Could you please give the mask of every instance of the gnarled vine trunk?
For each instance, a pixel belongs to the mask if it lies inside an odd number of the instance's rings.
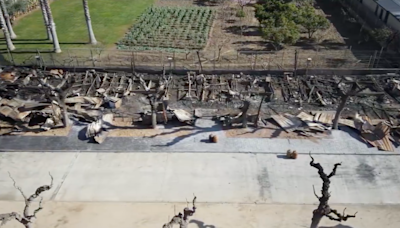
[[[189,223],[189,216],[194,216],[192,215],[196,212],[196,208],[195,203],[197,198],[195,195],[192,202],[193,205],[192,210],[188,208],[189,207],[184,208],[183,214],[181,213],[180,213],[172,218],[171,221],[163,225],[163,228],[173,228],[175,224],[179,224],[180,228],[187,228],[187,227]]]
[[[32,228],[34,227],[34,223],[36,219],[36,214],[43,209],[42,204],[42,202],[43,198],[41,197],[38,208],[33,211],[33,213],[30,212],[30,207],[32,202],[36,199],[43,193],[46,191],[48,191],[52,188],[53,184],[53,178],[51,174],[49,173],[51,180],[51,181],[50,185],[45,185],[38,187],[34,193],[28,197],[25,194],[19,186],[17,186],[15,181],[11,175],[9,172],[9,176],[12,180],[14,184],[14,186],[20,193],[24,199],[25,205],[25,207],[22,215],[16,212],[13,212],[5,214],[0,214],[0,226],[3,225],[9,221],[13,219],[17,220],[19,222],[27,228]]]
[[[320,198],[316,193],[313,185],[314,195],[318,198],[319,202],[318,208],[313,211],[312,224],[311,222],[310,228],[318,228],[319,223],[324,216],[328,217],[331,220],[340,221],[345,221],[349,218],[353,218],[356,216],[357,212],[353,215],[345,215],[346,208],[344,209],[342,214],[338,213],[337,210],[330,208],[329,203],[330,194],[329,192],[330,182],[330,178],[337,174],[336,173],[337,167],[341,165],[341,163],[336,163],[331,173],[328,175],[325,173],[323,167],[318,163],[314,163],[314,158],[310,155],[311,159],[310,166],[316,168],[320,177],[323,181],[322,189],[321,191],[322,195]],[[337,215],[334,217],[330,214]]]

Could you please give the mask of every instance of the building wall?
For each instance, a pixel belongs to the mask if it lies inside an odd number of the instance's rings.
[[[386,24],[390,27],[393,27],[391,28],[398,30],[396,31],[400,31],[400,21],[391,14],[390,14],[388,18],[388,20]]]
[[[368,8],[373,12],[375,12],[376,7],[377,5],[376,1],[372,0],[362,0],[362,4],[366,6]],[[358,1],[360,0],[356,0],[354,1]]]
[[[362,0],[362,4],[369,9],[372,13],[371,17],[374,17],[379,19],[379,17],[382,7],[378,6],[378,5],[375,0]],[[397,30],[400,31],[400,21],[391,14],[389,13],[388,19],[386,23],[385,24],[389,27]],[[381,21],[384,22],[384,20],[387,12],[384,8],[384,10]],[[377,15],[375,15],[375,12],[377,5],[378,7]],[[360,0],[354,0],[352,1],[356,1],[360,2]]]

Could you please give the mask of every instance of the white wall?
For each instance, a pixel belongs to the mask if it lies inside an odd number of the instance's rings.
[[[400,21],[391,14],[390,14],[388,18],[388,20],[386,24],[390,27],[391,27],[399,31],[400,31]]]
[[[362,4],[366,6],[368,8],[373,12],[375,12],[375,11],[377,4],[374,0],[363,0]],[[356,0],[354,1],[358,1],[360,0]]]
[[[371,17],[375,17],[375,18],[379,19],[380,12],[382,8],[382,7],[379,6],[379,8],[377,12],[377,15],[373,14],[375,13],[376,6],[378,5],[375,0],[363,0],[362,4],[366,7],[372,12]],[[400,21],[391,14],[389,14],[388,20],[386,23],[387,26],[397,30],[400,31]],[[381,21],[383,22],[386,15],[386,10],[384,10]],[[359,0],[352,0],[355,1],[359,2]]]

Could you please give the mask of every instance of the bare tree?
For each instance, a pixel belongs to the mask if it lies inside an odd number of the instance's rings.
[[[250,3],[252,1],[250,0],[238,0],[238,4],[239,4],[241,10],[244,11],[244,7]]]
[[[19,222],[27,228],[33,228],[36,217],[36,215],[39,211],[43,209],[42,204],[43,197],[42,196],[39,203],[39,207],[33,211],[33,214],[30,213],[30,207],[32,202],[42,194],[42,193],[51,189],[53,185],[53,178],[51,174],[49,173],[51,180],[51,181],[50,185],[43,185],[36,189],[35,193],[34,193],[28,197],[25,194],[19,186],[17,186],[15,181],[9,172],[9,175],[12,180],[14,184],[14,187],[20,192],[23,197],[25,201],[25,207],[22,215],[16,212],[13,212],[5,214],[0,214],[0,219],[1,223],[0,226],[4,225],[5,224],[9,221],[13,219],[17,220]]]
[[[53,19],[53,18],[49,2],[47,1],[49,0],[43,0],[43,4],[44,4],[49,22],[49,26],[52,34],[52,38],[54,50],[55,53],[61,53],[61,50],[58,38],[56,29],[56,25]]]
[[[63,123],[64,128],[69,126],[69,119],[65,102],[66,97],[69,90],[71,89],[72,83],[68,83],[68,78],[69,80],[68,74],[65,75],[63,79],[58,85],[54,86],[48,83],[45,78],[42,72],[40,70],[39,73],[39,77],[37,72],[38,71],[34,70],[32,72],[34,76],[39,78],[39,82],[44,88],[44,92],[49,99],[51,100],[55,100],[62,109]]]
[[[176,224],[179,224],[180,228],[187,228],[189,222],[188,219],[189,216],[193,216],[193,215],[195,212],[196,211],[195,202],[197,198],[195,195],[192,201],[193,206],[191,211],[188,207],[184,208],[183,214],[181,213],[180,213],[172,218],[171,221],[163,225],[163,228],[174,228],[172,227]]]
[[[92,26],[90,14],[89,9],[88,0],[83,0],[83,5],[85,17],[88,30],[90,42],[92,45],[96,45],[97,43],[97,41],[94,34]]]
[[[7,10],[6,5],[4,1],[5,0],[0,0],[0,4],[2,12],[3,13],[6,24],[7,27],[10,34],[11,39],[13,39],[17,38],[17,37],[14,31],[13,30],[12,25],[10,19],[10,17]]]
[[[319,223],[324,216],[328,217],[331,220],[340,221],[346,221],[347,219],[356,217],[357,212],[353,215],[345,215],[346,207],[341,215],[337,210],[330,208],[329,203],[330,194],[329,192],[330,182],[330,178],[337,174],[336,173],[337,167],[341,165],[341,163],[336,163],[331,173],[328,175],[325,173],[323,167],[318,163],[314,163],[314,159],[310,154],[311,160],[310,165],[318,170],[318,173],[323,182],[321,193],[323,194],[320,198],[315,192],[315,189],[313,185],[314,195],[319,199],[319,204],[318,208],[313,211],[312,222],[310,228],[318,228]],[[335,215],[336,217],[332,216],[331,214]]]
[[[156,97],[154,93],[150,93],[150,90],[152,86],[152,82],[151,79],[147,85],[146,83],[142,76],[139,76],[140,83],[148,94],[147,93],[147,98],[151,107],[151,111],[152,127],[155,128],[157,127],[157,106]]]
[[[366,87],[362,88],[359,88],[358,84],[355,82],[353,82],[351,87],[349,91],[342,94],[340,103],[336,111],[336,113],[333,122],[333,129],[338,129],[338,124],[341,114],[344,109],[349,98],[356,95],[362,91],[366,89]]]
[[[172,79],[171,75],[168,79],[165,75],[162,76],[156,86],[156,90],[153,92],[150,91],[152,87],[152,83],[151,79],[147,85],[145,81],[141,75],[138,75],[140,83],[147,93],[147,98],[151,107],[151,111],[152,127],[155,128],[157,127],[157,108],[159,104],[162,99],[167,98],[168,94],[168,92],[167,94],[169,84]]]
[[[223,39],[225,40],[220,40],[217,44],[217,49],[218,51],[216,60],[213,61],[219,61],[221,56],[221,52],[225,45],[230,42],[230,39]]]
[[[6,21],[2,10],[0,10],[0,26],[3,31],[4,37],[5,38],[7,47],[10,51],[15,50],[15,47],[12,42],[10,34],[7,28]]]
[[[51,25],[49,24],[49,20],[48,15],[44,2],[44,0],[39,0],[39,2],[42,13],[43,18],[47,33],[47,39],[50,39],[48,40],[53,41],[51,30]]]

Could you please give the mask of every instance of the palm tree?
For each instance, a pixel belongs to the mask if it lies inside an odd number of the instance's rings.
[[[39,0],[40,7],[42,12],[43,18],[47,33],[47,40],[48,38],[51,42],[53,40],[52,37],[51,31],[49,23],[48,15],[47,14],[46,7],[44,6],[44,2],[43,0]]]
[[[51,10],[50,6],[48,2],[48,0],[43,0],[43,3],[45,7],[49,23],[49,26],[52,34],[54,50],[55,53],[59,53],[61,52],[61,48],[60,47],[56,30],[56,26],[53,19]]]
[[[6,25],[6,21],[3,13],[1,9],[0,12],[0,26],[3,31],[6,42],[7,47],[10,51],[15,50],[15,47],[12,42],[9,31],[8,30]]]
[[[85,14],[86,22],[88,30],[90,42],[91,44],[96,45],[97,43],[97,41],[94,34],[91,22],[90,13],[89,11],[88,0],[83,0],[84,14]]]
[[[4,1],[5,0],[0,0],[0,4],[1,10],[3,14],[6,24],[6,26],[10,35],[11,39],[13,39],[17,38],[16,34],[14,32],[11,24],[10,17],[7,10],[6,5]]]

